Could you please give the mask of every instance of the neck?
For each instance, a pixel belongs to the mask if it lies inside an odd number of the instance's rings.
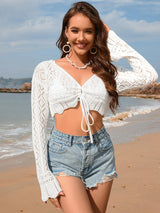
[[[88,54],[82,55],[73,54],[71,51],[68,56],[70,59],[71,60],[75,63],[80,64],[78,65],[82,65],[85,64],[89,62],[89,59]]]
[[[84,66],[80,66],[75,63],[70,59],[69,58],[67,54],[66,56],[66,60],[73,66],[78,69],[83,70],[81,69],[86,69],[88,65],[89,66],[91,63],[91,61],[90,61],[85,64],[82,65]]]

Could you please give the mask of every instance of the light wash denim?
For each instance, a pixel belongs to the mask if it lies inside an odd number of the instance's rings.
[[[80,136],[70,135],[62,132],[58,130],[54,127],[51,132],[50,138],[48,142],[47,150],[48,154],[48,164],[50,169],[55,176],[64,175],[77,177],[81,179],[85,185],[86,188],[96,187],[98,183],[101,183],[109,181],[118,176],[116,172],[115,163],[114,148],[110,136],[104,126],[97,132],[93,134],[93,139],[94,143],[90,142],[90,136]]]

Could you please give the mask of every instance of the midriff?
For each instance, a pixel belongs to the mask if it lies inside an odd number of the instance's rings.
[[[55,124],[56,129],[67,134],[81,136],[89,135],[89,132],[84,132],[81,128],[81,122],[83,114],[82,111],[80,104],[80,102],[79,101],[76,107],[67,109],[61,114],[56,113],[55,116],[56,126]],[[103,124],[103,119],[102,121],[103,116],[98,113],[97,111],[91,110],[90,112],[94,120],[94,124],[91,126],[90,127],[93,135],[95,133],[102,128]],[[87,125],[84,117],[83,122],[83,127],[84,129],[88,129]],[[90,122],[92,122],[91,120],[90,118]]]

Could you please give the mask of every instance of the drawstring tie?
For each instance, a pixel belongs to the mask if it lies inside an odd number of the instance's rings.
[[[81,129],[85,132],[89,132],[89,136],[90,136],[91,143],[93,143],[93,139],[92,132],[90,126],[92,126],[94,124],[94,120],[93,117],[89,111],[89,107],[87,102],[83,96],[81,94],[80,101],[80,102],[82,110],[83,116],[82,115],[81,125]],[[89,129],[84,129],[83,127],[83,123],[84,117],[88,128]],[[91,124],[89,121],[89,116],[91,119]]]

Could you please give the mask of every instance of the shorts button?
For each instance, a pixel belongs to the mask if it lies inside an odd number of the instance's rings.
[[[87,142],[87,139],[85,137],[84,141]]]

